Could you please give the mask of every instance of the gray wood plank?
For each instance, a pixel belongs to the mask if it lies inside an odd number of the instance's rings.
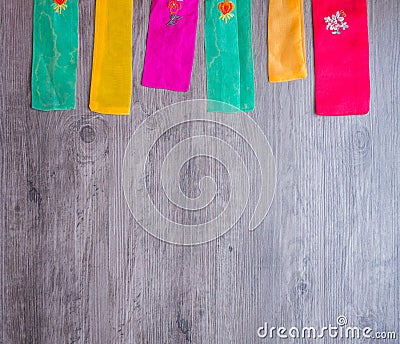
[[[376,330],[400,332],[399,283],[399,168],[399,65],[400,52],[399,1],[369,1],[371,73],[371,113],[366,117],[321,118],[314,115],[314,96],[311,1],[305,3],[307,46],[309,77],[305,80],[281,84],[268,84],[267,79],[267,24],[268,2],[253,2],[253,23],[256,76],[256,110],[250,114],[266,133],[276,157],[278,177],[275,200],[265,221],[255,232],[249,232],[246,226],[251,214],[249,208],[234,228],[216,241],[195,247],[180,247],[161,242],[147,233],[135,222],[125,202],[122,186],[122,162],[126,145],[137,126],[155,111],[175,102],[206,97],[203,38],[204,4],[200,4],[197,43],[191,90],[184,94],[140,87],[150,3],[142,1],[134,4],[134,97],[131,117],[117,117],[93,114],[87,108],[90,83],[95,1],[80,1],[80,55],[78,75],[77,111],[43,113],[32,110],[30,104],[31,8],[21,1],[1,1],[0,147],[1,209],[0,289],[1,343],[94,343],[259,343],[256,330],[266,322],[272,326],[321,326],[335,322],[338,315],[346,315],[351,326],[369,326]],[[223,169],[208,161],[199,159],[190,164],[184,177],[200,176],[198,171],[210,171],[221,183],[223,190],[230,189]],[[156,152],[162,158],[173,143],[200,130],[190,126],[183,126],[162,138]],[[234,135],[225,132],[226,139],[236,144],[250,167],[256,169],[248,148]],[[185,221],[185,215],[164,204],[161,209],[168,215]],[[149,170],[154,178],[161,163],[150,160]],[[271,343],[311,343],[308,339],[297,341],[273,339]],[[156,201],[162,204],[164,197],[154,185]],[[211,132],[221,129],[206,125],[201,130]],[[195,192],[196,186],[186,182],[190,193]],[[211,215],[206,212],[197,217],[203,221]],[[397,341],[376,340],[372,343],[393,343]],[[323,343],[331,344],[338,341],[327,339]],[[251,181],[257,185],[255,174]]]

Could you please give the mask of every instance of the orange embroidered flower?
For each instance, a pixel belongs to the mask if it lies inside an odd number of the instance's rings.
[[[228,0],[224,0],[224,2],[220,2],[218,5],[218,8],[222,14],[221,15],[219,18],[223,20],[225,23],[225,24],[234,16],[231,12],[234,10],[235,6],[232,2]]]
[[[55,11],[59,14],[61,14],[63,10],[65,10],[67,7],[67,0],[53,0],[53,2],[52,6]]]
[[[168,2],[168,7],[170,11],[170,14],[177,14],[182,8],[182,4],[179,2],[175,0],[172,0]]]

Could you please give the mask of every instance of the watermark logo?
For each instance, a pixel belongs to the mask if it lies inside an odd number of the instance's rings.
[[[256,205],[248,226],[249,230],[254,230],[259,226],[267,214],[272,203],[276,181],[275,160],[269,143],[263,132],[257,124],[249,115],[242,113],[214,113],[206,112],[211,100],[192,100],[174,104],[158,111],[143,122],[134,133],[126,149],[123,166],[123,185],[125,198],[136,221],[148,232],[159,239],[173,244],[194,245],[211,241],[224,234],[236,224],[242,216],[250,198],[256,197]],[[218,193],[217,184],[212,177],[206,176],[199,181],[200,194],[196,197],[190,197],[182,191],[180,183],[180,172],[187,162],[200,156],[213,159],[222,165],[227,172],[230,183],[229,198],[223,210],[212,219],[204,223],[194,224],[181,223],[165,215],[151,196],[147,180],[149,176],[146,166],[150,163],[150,154],[159,140],[173,129],[182,125],[187,126],[201,125],[202,123],[218,126],[240,137],[250,148],[257,162],[260,178],[260,185],[257,189],[258,194],[250,193],[250,178],[248,169],[242,157],[234,147],[222,137],[217,137],[208,133],[184,138],[169,150],[161,164],[160,181],[166,200],[178,208],[188,211],[195,211],[204,209],[211,203]],[[225,108],[229,108],[229,104],[223,104]]]
[[[369,327],[365,327],[361,328],[356,326],[349,326],[348,318],[342,314],[336,320],[336,325],[329,324],[326,326],[319,327],[307,326],[300,328],[299,327],[271,326],[267,323],[257,329],[257,335],[259,338],[266,339],[278,338],[283,339],[292,339],[296,338],[307,339],[321,339],[325,338],[344,339],[391,339],[395,340],[397,336],[396,332],[389,332],[375,331]]]

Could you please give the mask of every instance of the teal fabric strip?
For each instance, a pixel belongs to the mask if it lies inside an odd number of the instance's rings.
[[[251,0],[237,0],[237,12],[239,20],[238,21],[239,48],[240,66],[241,100],[240,109],[245,112],[254,110],[255,101],[254,80],[254,66],[252,44],[252,9]]]
[[[52,110],[75,109],[76,75],[78,52],[78,0],[34,0],[34,6],[33,29],[33,50],[32,73],[32,108],[47,111]]]
[[[209,102],[208,111],[213,112],[229,112],[250,111],[254,109],[254,69],[252,48],[251,13],[251,0],[206,0],[205,39],[208,99],[220,101],[218,102]],[[232,106],[236,108],[238,110],[233,110]],[[224,107],[223,103],[229,104]]]

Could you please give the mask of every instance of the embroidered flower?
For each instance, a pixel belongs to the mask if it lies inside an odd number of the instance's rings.
[[[177,24],[180,19],[183,17],[177,14],[182,8],[182,1],[184,0],[170,0],[167,5],[169,9],[170,13],[170,19],[167,25],[171,25],[172,26]]]
[[[171,15],[172,14],[177,14],[182,8],[182,3],[175,0],[172,0],[168,2],[168,7]]]
[[[348,27],[349,29],[348,23],[344,21],[346,16],[345,12],[343,10],[339,11],[338,11],[330,17],[329,16],[324,18],[325,23],[327,23],[326,27],[326,31],[327,30],[331,31],[332,34],[341,34],[341,30],[345,31]]]
[[[225,24],[234,16],[231,12],[234,10],[235,6],[233,3],[228,0],[224,0],[224,2],[220,2],[218,5],[218,8],[222,14],[221,15],[219,18],[222,19],[225,23]]]
[[[67,7],[67,0],[53,0],[53,2],[52,6],[56,13],[61,14],[63,10],[65,10]]]

